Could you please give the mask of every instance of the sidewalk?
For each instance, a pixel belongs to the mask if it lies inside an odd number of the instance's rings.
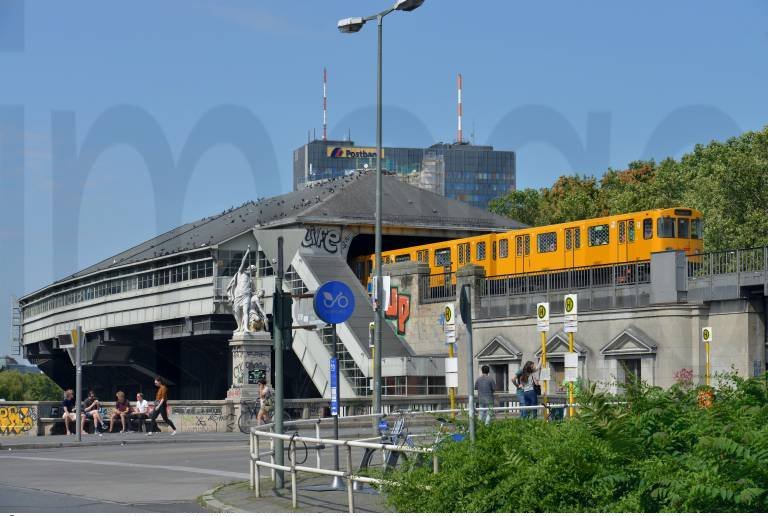
[[[238,482],[222,485],[203,494],[198,501],[204,508],[216,512],[280,513],[303,512],[319,513],[324,512],[344,513],[348,512],[346,489],[334,491],[309,491],[308,487],[327,487],[331,481],[330,477],[304,474],[298,476],[298,506],[296,510],[291,507],[290,475],[286,474],[284,490],[276,491],[268,477],[261,482],[263,496],[259,499],[255,497],[247,482]],[[354,493],[355,512],[368,513],[393,512],[385,507],[383,497],[373,490],[366,487]]]
[[[68,436],[64,435],[17,437],[0,436],[0,449],[9,450],[40,449],[85,446],[144,444],[161,443],[166,444],[174,442],[184,443],[199,442],[241,442],[247,447],[248,436],[241,433],[198,433],[190,432],[186,433],[180,432],[173,436],[168,432],[156,433],[150,436],[142,432],[124,433],[105,433],[101,436],[93,434],[82,434],[82,441],[78,442],[75,435]]]

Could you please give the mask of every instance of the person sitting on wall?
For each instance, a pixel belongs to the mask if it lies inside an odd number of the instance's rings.
[[[110,418],[109,432],[112,433],[115,421],[120,418],[122,425],[121,433],[126,432],[126,419],[130,414],[132,410],[129,403],[126,398],[124,391],[118,391],[116,394],[117,401],[116,402],[115,409]]]
[[[70,432],[69,425],[72,421],[76,426],[76,402],[74,398],[74,393],[72,389],[67,389],[65,392],[65,397],[62,403],[62,415],[66,432],[66,435],[72,435],[73,432]]]
[[[137,430],[142,432],[146,431],[147,420],[149,416],[149,407],[148,403],[144,398],[142,393],[136,393],[136,405],[130,416],[131,420],[137,422]]]
[[[89,390],[88,397],[83,401],[82,406],[81,429],[82,433],[86,433],[85,426],[87,420],[89,419],[93,420],[94,432],[100,436],[104,426],[105,426],[100,414],[100,401],[97,399],[93,390]]]

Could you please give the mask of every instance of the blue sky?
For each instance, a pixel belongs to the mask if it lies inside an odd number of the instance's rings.
[[[342,138],[349,130],[357,144],[374,144],[376,33],[373,24],[354,35],[341,35],[334,26],[339,18],[373,13],[388,5],[387,1],[258,1],[72,2],[5,0],[0,1],[0,151],[0,215],[0,251],[4,265],[0,281],[0,335],[6,336],[9,295],[26,293],[176,225],[261,196],[277,194],[290,188],[292,150],[307,140],[308,130],[321,130],[322,68],[329,68],[329,136]],[[427,0],[418,11],[388,15],[384,27],[384,143],[390,145],[420,146],[455,139],[455,75],[464,74],[464,135],[474,132],[475,141],[518,152],[518,185],[540,187],[569,172],[600,174],[607,166],[620,167],[637,158],[677,156],[697,142],[721,139],[767,124],[768,54],[768,3],[759,1],[612,2]]]

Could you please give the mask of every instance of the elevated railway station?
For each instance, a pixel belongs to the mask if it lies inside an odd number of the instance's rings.
[[[367,329],[373,315],[369,299],[347,264],[356,257],[373,252],[375,175],[360,173],[320,183],[296,192],[254,202],[178,227],[20,298],[23,353],[63,386],[71,385],[75,373],[67,351],[62,348],[63,336],[80,323],[88,336],[83,353],[87,384],[110,398],[118,388],[132,392],[151,389],[154,375],[166,377],[176,399],[223,399],[232,383],[231,358],[228,342],[236,326],[226,299],[226,286],[240,264],[247,246],[252,248],[247,264],[255,266],[255,287],[264,290],[266,312],[271,313],[277,237],[284,237],[287,275],[284,287],[294,292],[311,291],[328,278],[343,279],[357,288],[358,308],[351,322],[338,330],[347,350],[343,365],[350,378],[342,387],[342,394],[352,396],[364,391],[362,376],[369,375]],[[520,223],[384,176],[383,228],[385,249],[518,228]],[[296,330],[293,351],[285,352],[287,397],[318,397],[328,390],[327,330],[319,327],[315,330]],[[385,333],[385,357],[390,377],[414,373],[442,379],[442,360],[419,356],[391,331]],[[309,326],[315,322],[310,303],[297,302],[293,319]]]

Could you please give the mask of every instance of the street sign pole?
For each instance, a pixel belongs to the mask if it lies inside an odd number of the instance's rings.
[[[275,295],[273,299],[273,313],[276,317],[273,322],[274,328],[274,359],[275,369],[274,373],[275,379],[274,383],[275,391],[274,396],[275,400],[274,433],[283,434],[284,377],[283,352],[285,334],[284,329],[285,323],[283,319],[286,315],[283,310],[285,306],[282,287],[284,271],[283,254],[283,237],[278,237],[277,244],[277,253],[278,257],[275,287]],[[284,465],[284,443],[282,439],[276,439],[274,453],[275,465]],[[280,489],[284,488],[284,472],[278,468],[275,472],[275,488]]]
[[[705,384],[710,387],[711,371],[711,363],[710,350],[712,339],[712,327],[703,327],[702,330],[702,339],[705,344]]]
[[[334,439],[338,441],[339,437],[338,415],[339,407],[339,359],[337,335],[336,328],[336,324],[332,324],[333,354],[335,365],[334,370],[332,373],[333,376],[331,393],[332,397],[332,412],[334,423]],[[334,445],[334,469],[338,472],[340,467],[339,452],[339,445]],[[341,487],[339,481],[339,477],[334,476],[332,486],[335,489]]]
[[[578,322],[577,294],[569,294],[564,296],[564,329],[569,337],[569,354],[573,355],[574,351],[574,333],[577,332]],[[569,417],[573,417],[575,413],[574,404],[574,383],[577,377],[578,365],[578,359],[576,359],[575,374],[570,378],[569,387]],[[565,368],[568,368],[567,363]]]
[[[467,328],[467,349],[466,353],[467,357],[468,393],[469,433],[471,442],[475,443],[475,411],[474,388],[473,338],[472,331],[471,302],[471,286],[466,284],[462,286],[460,298],[460,311],[464,322]]]
[[[548,389],[549,371],[547,367],[547,362],[546,335],[549,330],[549,302],[537,303],[537,328],[540,334],[541,354],[541,369],[540,374],[542,385],[543,402],[545,406],[544,413],[545,421],[548,416],[548,410],[546,406],[548,402]]]
[[[82,328],[79,324],[76,329],[72,333],[72,343],[75,347],[76,386],[76,419],[75,423],[76,427],[76,437],[78,442],[81,442],[82,438],[81,410],[82,396],[82,374],[81,351],[81,344],[83,340]]]
[[[455,418],[455,411],[456,389],[454,385],[458,385],[458,369],[454,367],[454,361],[455,355],[454,348],[456,340],[455,307],[455,303],[449,303],[444,306],[444,329],[445,341],[448,348],[449,363],[451,364],[451,371],[446,370],[446,383],[448,386],[451,414],[451,418]]]

